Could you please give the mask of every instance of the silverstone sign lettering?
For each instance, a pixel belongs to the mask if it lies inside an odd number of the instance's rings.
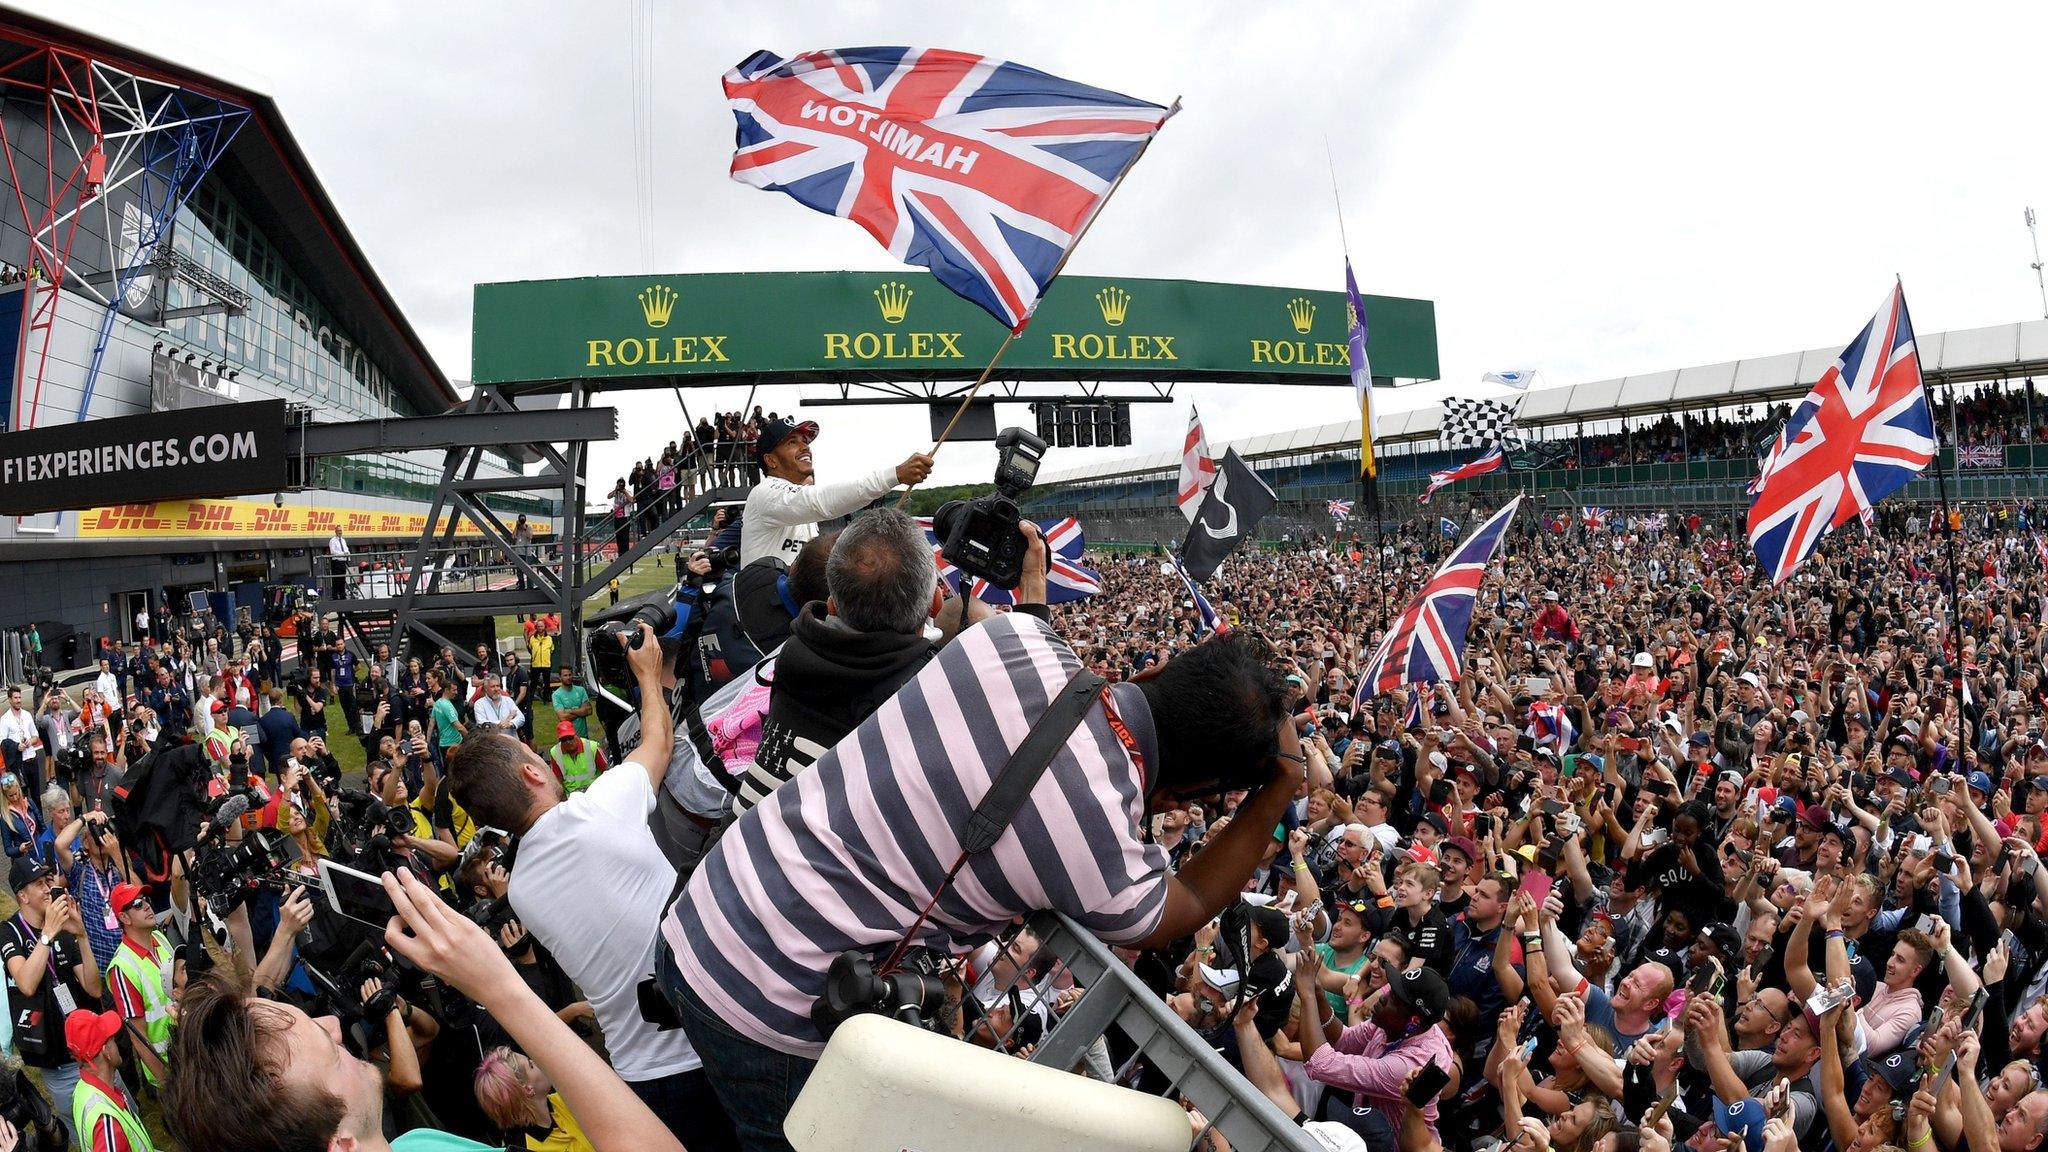
[[[286,402],[271,400],[96,420],[0,435],[0,514],[19,515],[90,508],[137,501],[266,492],[282,488],[288,479],[285,445]]]
[[[479,383],[506,384],[597,378],[631,386],[825,382],[847,375],[887,379],[972,379],[992,356],[1006,334],[1002,326],[922,272],[760,273],[600,278],[484,284],[475,287],[472,375]],[[1036,317],[1005,356],[998,375],[1006,379],[1183,380],[1349,386],[1345,303],[1340,292],[1172,280],[1062,276],[1045,297]],[[1368,296],[1373,370],[1382,377],[1424,381],[1439,376],[1433,303],[1422,300]]]

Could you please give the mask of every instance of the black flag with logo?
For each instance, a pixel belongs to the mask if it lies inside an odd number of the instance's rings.
[[[1241,541],[1249,538],[1257,523],[1278,504],[1275,492],[1231,449],[1227,449],[1185,540],[1182,551],[1183,566],[1195,581],[1206,581]]]

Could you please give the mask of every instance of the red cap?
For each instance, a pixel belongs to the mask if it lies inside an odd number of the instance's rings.
[[[111,893],[109,906],[116,915],[126,911],[135,901],[147,899],[149,888],[145,885],[123,882],[115,885]]]
[[[117,1012],[109,1011],[96,1013],[88,1009],[75,1009],[65,1018],[65,1034],[67,1046],[74,1057],[82,1061],[90,1061],[98,1056],[105,1046],[122,1028],[121,1018]]]
[[[212,702],[210,710],[212,714],[217,715],[223,714],[228,711],[228,704],[223,700],[217,698]]]
[[[565,738],[577,735],[573,721],[569,720],[563,720],[558,722],[556,731],[558,738]]]

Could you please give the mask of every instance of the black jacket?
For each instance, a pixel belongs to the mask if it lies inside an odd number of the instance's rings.
[[[890,698],[936,654],[936,647],[922,635],[856,631],[826,613],[824,603],[813,602],[796,618],[776,660],[770,701],[754,766],[742,784],[737,806],[741,812],[811,765]]]

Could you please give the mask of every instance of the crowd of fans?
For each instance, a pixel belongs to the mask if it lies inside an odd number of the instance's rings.
[[[1009,613],[960,602],[934,581],[926,538],[906,517],[876,511],[802,546],[779,598],[802,607],[759,668],[704,703],[702,741],[666,709],[688,655],[671,636],[629,650],[630,727],[597,729],[598,697],[569,661],[449,650],[400,662],[309,621],[289,668],[259,631],[108,651],[89,684],[11,694],[0,720],[0,830],[20,911],[1,933],[13,1051],[36,1076],[0,1116],[0,1149],[73,1129],[86,1149],[146,1148],[143,1102],[155,1098],[183,1147],[299,1148],[348,1132],[364,1147],[446,1147],[439,1132],[506,1148],[783,1147],[779,1124],[824,1039],[807,1013],[832,955],[906,939],[931,949],[947,977],[938,1030],[1026,1058],[1088,992],[1022,923],[1048,906],[1104,937],[1150,991],[1277,1107],[1327,1148],[1718,1149],[2035,1149],[2048,1129],[2042,1043],[2048,1032],[2048,740],[2040,508],[1978,506],[1962,517],[1953,588],[1947,537],[1908,512],[1834,534],[1782,589],[1761,584],[1746,546],[1692,517],[1651,532],[1525,517],[1480,589],[1457,682],[1356,694],[1382,622],[1424,583],[1443,544],[1425,534],[1234,554],[1203,590],[1229,635],[1219,639],[1158,555],[1097,556],[1101,594],[1047,609],[1042,545]],[[966,798],[916,792],[991,750],[950,734],[970,694],[1012,747],[1033,719],[1019,668],[1091,669],[1110,685],[1040,786],[1064,798],[1017,823],[1027,860],[996,855],[1007,884],[878,923],[879,844],[952,822]],[[1155,1059],[1114,1028],[1089,1042],[1072,1072],[1152,1092],[1172,1091]],[[358,923],[319,886],[333,863],[382,876],[385,911]],[[839,852],[803,851],[845,791],[896,796],[918,827],[868,808],[830,827]],[[765,952],[746,928],[770,911],[800,932]],[[344,775],[329,742],[359,741],[367,770]],[[558,726],[532,730],[543,691]],[[1196,1114],[1197,1145],[1225,1144]]]
[[[720,412],[703,418],[678,441],[670,441],[658,456],[644,459],[617,481],[605,498],[610,507],[605,527],[627,547],[632,539],[652,531],[690,497],[715,488],[753,485],[761,476],[753,448],[763,427],[779,418],[757,405],[749,412]]]

